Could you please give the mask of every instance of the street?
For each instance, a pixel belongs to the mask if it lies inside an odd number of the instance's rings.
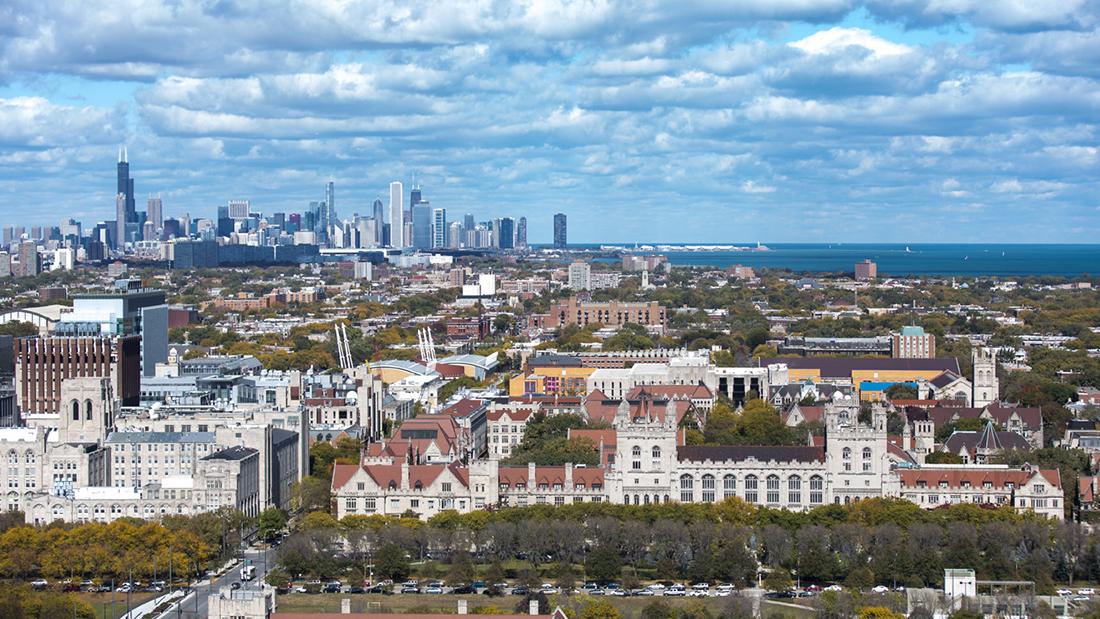
[[[235,565],[222,575],[212,580],[204,580],[193,586],[193,591],[182,599],[179,604],[173,607],[166,613],[162,614],[160,619],[205,619],[207,615],[207,596],[225,587],[229,587],[235,582],[240,582],[242,589],[258,588],[272,563],[275,554],[267,549],[250,549],[244,552],[242,561]],[[256,570],[255,578],[247,582],[241,582],[239,569],[250,559]]]

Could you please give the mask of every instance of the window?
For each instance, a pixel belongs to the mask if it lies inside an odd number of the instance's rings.
[[[634,446],[632,449],[632,455],[633,459],[632,464],[632,470],[641,470],[641,462],[640,460],[642,452],[641,448],[638,446]]]
[[[357,499],[349,497],[345,501],[345,509],[350,512],[356,511],[357,507]]]
[[[661,450],[659,446],[654,446],[651,450],[651,458],[655,466],[660,464],[661,457]]]
[[[867,447],[865,447],[862,452],[862,456],[864,460],[870,460],[872,457],[872,452],[871,448]]]
[[[797,475],[793,475],[788,478],[788,503],[793,504],[801,504],[801,478]]]
[[[850,460],[851,458],[851,449],[847,447],[845,447],[842,452],[842,458],[845,460]]]
[[[769,475],[766,480],[767,486],[767,503],[779,503],[780,491],[779,493],[780,483],[780,478],[776,475]]]
[[[715,478],[711,475],[707,474],[702,477],[702,500],[707,503],[714,502],[715,498]]]
[[[758,486],[758,478],[754,475],[749,475],[745,477],[745,500],[750,503],[758,503],[758,498],[757,490]]]
[[[72,411],[71,415],[72,421],[79,421],[80,415],[79,403],[77,400],[73,400],[71,404],[71,411]]]
[[[681,502],[691,502],[693,499],[693,495],[694,481],[691,475],[684,474],[680,478]]]
[[[732,475],[726,475],[723,480],[724,498],[728,498],[736,496],[736,476]]]
[[[823,477],[815,475],[810,478],[810,504],[823,504]]]
[[[452,491],[451,489],[452,485],[450,482],[444,482],[440,485],[442,485],[442,492],[448,493]]]

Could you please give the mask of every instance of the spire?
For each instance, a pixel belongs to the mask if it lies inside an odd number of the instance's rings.
[[[121,146],[119,147],[118,156],[118,163],[120,163],[124,162],[124,160],[123,147]]]
[[[988,421],[981,433],[977,442],[977,448],[985,450],[994,451],[1001,450],[1003,447],[1000,441],[992,421]]]

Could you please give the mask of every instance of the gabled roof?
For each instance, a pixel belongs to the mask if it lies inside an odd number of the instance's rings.
[[[1036,407],[1007,407],[994,404],[986,407],[986,411],[1004,428],[1013,414],[1016,414],[1026,426],[1033,430],[1039,430],[1042,426],[1042,412],[1040,408]]]
[[[992,424],[988,422],[982,431],[954,431],[944,442],[944,449],[951,453],[958,453],[964,449],[971,454],[975,454],[977,449],[996,451],[1008,449],[1021,450],[1031,450],[1031,445],[1026,438],[1015,432],[1007,431],[996,431],[992,429]]]
[[[903,487],[915,488],[921,480],[930,488],[938,486],[941,481],[947,482],[948,487],[953,488],[961,487],[963,481],[968,482],[973,487],[981,487],[987,480],[995,488],[1004,488],[1009,482],[1018,488],[1030,481],[1035,475],[1039,475],[1048,483],[1056,488],[1061,488],[1060,472],[1056,469],[1027,470],[1013,469],[995,469],[971,467],[963,468],[925,468],[913,470],[897,470]]]
[[[703,384],[687,385],[675,385],[660,384],[656,385],[643,385],[634,387],[625,397],[629,400],[639,399],[643,394],[648,394],[657,398],[682,399],[710,399],[714,397],[710,389]]]
[[[941,389],[949,385],[962,378],[959,374],[951,371],[947,371],[942,373],[928,382],[934,386]]]

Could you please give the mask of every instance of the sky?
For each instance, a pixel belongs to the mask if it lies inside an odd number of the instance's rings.
[[[635,0],[418,1],[289,0],[111,1],[7,0],[0,5],[0,214],[0,224],[56,224],[68,216],[90,223],[114,218],[115,168],[119,146],[126,144],[140,210],[149,195],[161,195],[167,216],[212,216],[229,199],[247,199],[262,213],[303,211],[334,179],[338,216],[366,213],[392,180],[421,184],[424,197],[456,219],[471,211],[479,219],[527,216],[529,242],[549,242],[554,212],[569,215],[569,242],[1097,242],[1100,217],[1100,0]]]

